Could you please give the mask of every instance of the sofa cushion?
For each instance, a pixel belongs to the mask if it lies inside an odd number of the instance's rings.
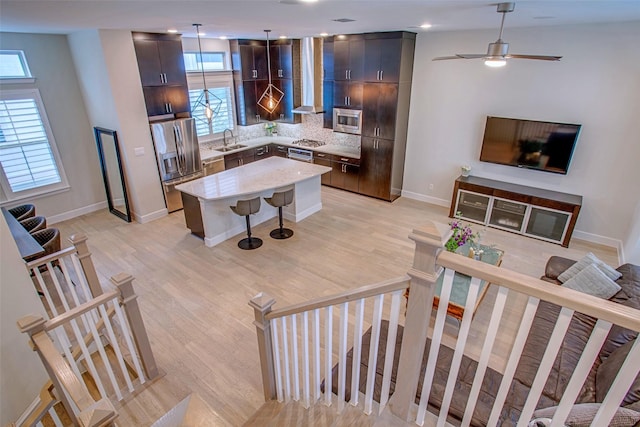
[[[595,264],[592,264],[587,266],[571,278],[563,283],[562,286],[601,298],[608,299],[612,297],[620,291],[621,287],[603,273]]]
[[[597,401],[602,402],[614,381],[619,370],[630,351],[635,341],[630,341],[613,351],[609,357],[599,366],[596,378],[596,397]],[[620,406],[630,405],[640,400],[640,374],[638,374],[635,379]]]
[[[608,277],[612,280],[616,280],[621,277],[621,273],[608,265],[596,257],[593,253],[590,252],[558,276],[558,280],[563,283],[567,281],[589,265],[594,264]]]
[[[565,422],[566,427],[589,427],[601,405],[600,403],[586,403],[582,404],[577,404],[573,406]],[[633,427],[640,419],[640,413],[627,408],[618,408],[608,427]],[[557,406],[536,410],[533,415],[534,418],[541,418],[552,419],[557,409]]]
[[[548,260],[545,266],[545,273],[542,279],[554,283],[560,283],[557,279],[559,275],[576,263],[576,261],[574,260],[558,256],[551,256]]]

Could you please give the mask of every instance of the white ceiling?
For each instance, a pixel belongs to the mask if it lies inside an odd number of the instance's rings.
[[[432,24],[432,28],[425,31],[445,31],[474,29],[499,29],[501,16],[496,13],[496,4],[485,0],[394,0],[319,0],[315,3],[302,3],[298,0],[36,0],[0,0],[0,32],[51,33],[66,34],[89,29],[122,29],[139,31],[162,32],[174,27],[185,36],[195,36],[192,23],[200,23],[207,37],[252,38],[264,38],[264,29],[273,29],[272,38],[282,35],[295,38],[323,33],[333,34],[399,30],[424,31],[418,27],[426,22]],[[531,0],[516,2],[515,12],[507,15],[505,26],[505,37],[510,27],[527,27],[627,21],[640,21],[640,0]],[[332,20],[340,18],[351,18],[356,22],[340,23]]]

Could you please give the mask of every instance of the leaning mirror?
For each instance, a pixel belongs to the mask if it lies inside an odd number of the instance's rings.
[[[108,204],[110,212],[128,222],[131,222],[131,218],[124,176],[121,162],[118,141],[116,131],[98,127],[94,127],[94,132],[103,176]]]

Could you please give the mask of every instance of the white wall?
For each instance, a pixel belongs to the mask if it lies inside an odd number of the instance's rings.
[[[15,322],[20,318],[30,314],[45,316],[44,310],[33,285],[4,218],[0,218],[0,425],[6,425],[10,422],[14,422],[36,397],[48,378],[45,370],[37,354],[30,349],[28,335],[20,333]]]
[[[629,227],[629,231],[624,246],[625,261],[639,265],[640,265],[640,200],[637,205]],[[635,189],[637,193],[637,188],[635,188]]]
[[[167,214],[150,133],[144,99],[131,32],[119,30],[88,30],[69,35],[69,42],[91,124],[117,131],[133,217],[139,222],[146,222]],[[137,147],[145,151],[142,156],[135,156],[134,151]]]
[[[95,142],[81,93],[66,36],[34,34],[2,33],[0,37],[0,49],[23,50],[32,74],[36,79],[34,84],[10,84],[0,85],[0,90],[37,88],[40,92],[69,184],[70,189],[61,193],[35,198],[31,201],[36,205],[38,214],[46,216],[51,223],[98,209],[106,207],[106,199]],[[0,193],[0,204],[6,198]]]
[[[464,163],[472,165],[472,175],[582,195],[584,200],[574,236],[620,247],[631,231],[632,216],[640,199],[637,184],[640,180],[640,136],[637,125],[640,108],[640,55],[638,49],[640,22],[619,24],[590,26],[544,27],[532,29],[506,29],[504,39],[509,42],[511,53],[563,55],[561,62],[512,60],[503,69],[491,69],[474,60],[431,61],[433,57],[462,53],[482,53],[496,36],[495,31],[421,33],[417,37],[403,194],[449,206],[454,181]],[[561,175],[478,162],[485,121],[487,115],[576,123],[581,123],[583,127],[568,174]]]

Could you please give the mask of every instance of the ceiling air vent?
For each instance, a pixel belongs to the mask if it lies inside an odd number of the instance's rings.
[[[344,18],[341,18],[337,19],[333,19],[333,21],[342,23],[355,22],[355,20],[354,19]]]

